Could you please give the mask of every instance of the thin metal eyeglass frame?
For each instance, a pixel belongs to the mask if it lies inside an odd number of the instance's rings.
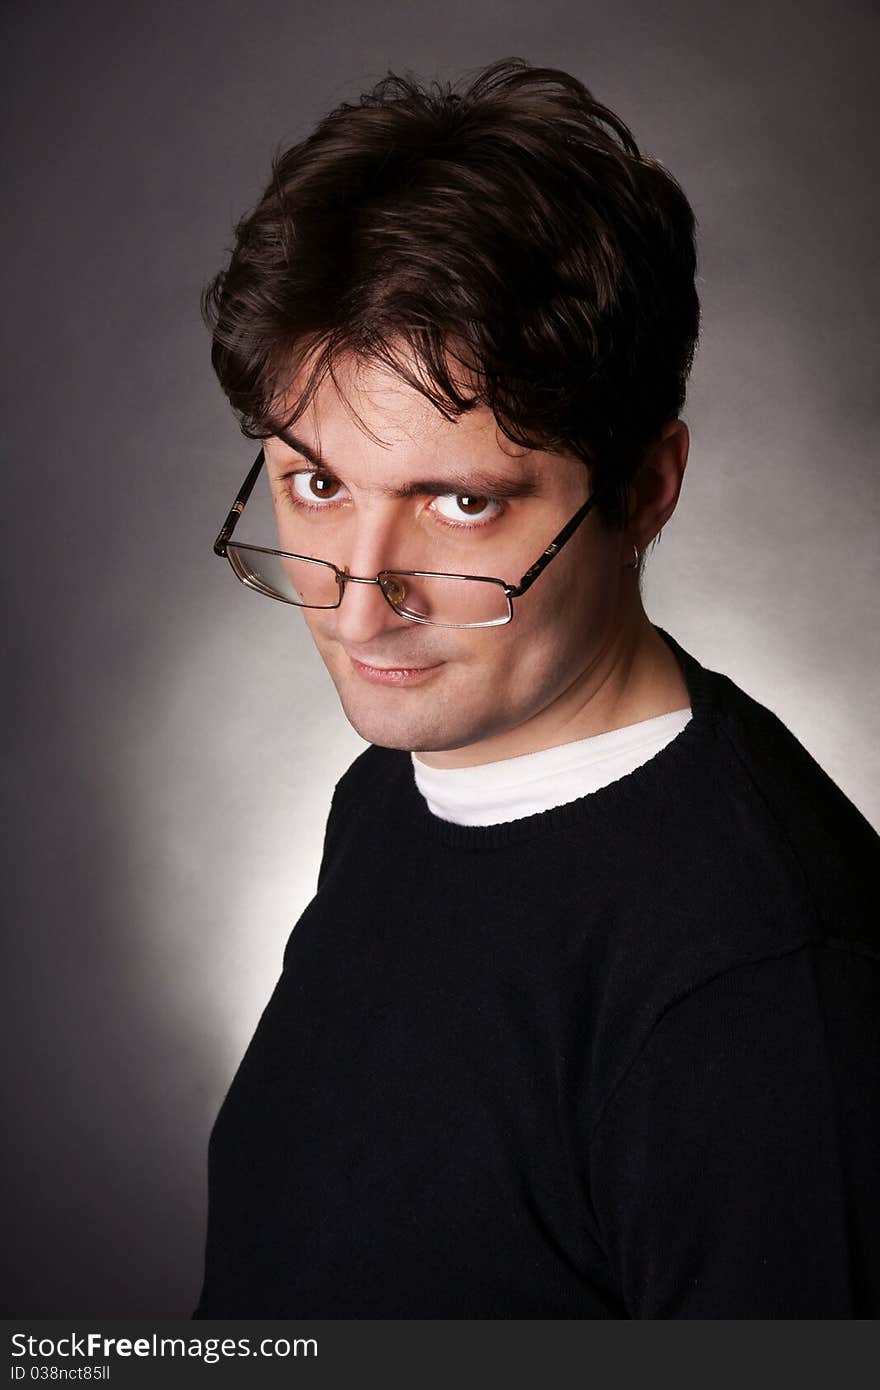
[[[338,602],[333,605],[315,605],[299,604],[290,606],[320,608],[328,611],[341,605],[346,583],[377,584],[393,612],[410,620],[430,625],[468,628],[505,625],[513,619],[514,613],[512,600],[523,595],[568,541],[588,515],[598,497],[598,489],[593,491],[532,565],[525,571],[518,584],[512,585],[497,577],[426,571],[383,570],[374,578],[354,576],[336,566],[333,562],[274,549],[248,545],[241,548],[290,559],[302,560],[327,566],[335,572],[339,594]],[[395,576],[458,579],[492,583],[501,586],[508,602],[508,617],[483,623],[450,624],[436,623],[431,619],[402,612],[393,604],[382,583],[383,579]],[[261,448],[243,483],[239,492],[213,545],[214,554],[227,559],[237,579],[268,597],[279,598],[275,593],[247,583],[237,571],[228,552],[228,545],[265,462],[265,452]]]

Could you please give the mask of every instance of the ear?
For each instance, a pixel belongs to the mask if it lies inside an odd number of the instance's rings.
[[[641,554],[661,530],[674,512],[681,491],[689,450],[689,430],[683,419],[674,419],[664,425],[655,443],[649,447],[628,490],[629,512],[629,524],[626,533],[627,543],[634,543]]]

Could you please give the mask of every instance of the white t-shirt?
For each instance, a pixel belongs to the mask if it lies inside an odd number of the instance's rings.
[[[432,768],[421,762],[416,753],[411,754],[416,784],[432,812],[440,818],[462,825],[488,825],[511,821],[571,802],[624,776],[654,756],[684,728],[691,718],[691,707],[687,707],[611,731],[544,750],[478,766],[459,768]]]

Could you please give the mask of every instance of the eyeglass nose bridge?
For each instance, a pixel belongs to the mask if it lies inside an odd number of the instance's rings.
[[[347,566],[341,568],[337,567],[337,574],[340,582],[343,587],[348,582],[379,585],[381,588],[381,581],[379,576],[372,578],[363,577],[352,575]]]
[[[372,578],[352,575],[347,565],[341,568],[336,567],[337,581],[340,591],[340,604],[344,593],[346,584],[350,582],[378,586],[387,602],[397,612],[392,597],[403,598],[403,592],[393,595],[389,592],[389,586],[382,582],[384,576],[393,581],[395,572],[386,570],[380,571],[378,575]],[[404,587],[398,580],[396,587],[405,592]]]

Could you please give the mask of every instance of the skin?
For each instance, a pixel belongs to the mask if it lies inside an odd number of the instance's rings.
[[[394,613],[377,586],[350,584],[337,610],[301,610],[351,724],[366,741],[412,752],[432,768],[473,766],[537,751],[615,729],[688,706],[689,696],[679,664],[644,612],[636,571],[626,566],[667,523],[678,501],[688,454],[688,426],[676,418],[668,422],[646,455],[630,493],[631,519],[625,532],[606,530],[595,509],[526,594],[514,601],[514,619],[509,625],[481,630],[450,629],[414,623]],[[334,508],[338,553],[324,556],[358,576],[373,577],[383,568],[436,569],[490,575],[515,583],[590,493],[588,469],[576,458],[523,450],[506,439],[485,406],[448,422],[423,396],[383,366],[347,363],[336,371],[339,388],[328,375],[291,433],[323,459],[317,482],[307,476],[316,470],[297,450],[276,436],[264,442],[281,546],[289,549],[293,515],[289,492]],[[463,481],[476,469],[533,484],[532,494],[500,501],[456,503]],[[378,684],[366,679],[354,662],[386,668],[437,667],[416,685]],[[449,480],[449,496],[392,497],[388,490],[419,479]]]

